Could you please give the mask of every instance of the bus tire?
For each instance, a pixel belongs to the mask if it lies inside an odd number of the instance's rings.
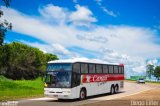
[[[118,93],[119,91],[119,87],[116,83],[115,89],[115,93]]]
[[[82,100],[86,99],[86,91],[83,87],[80,92],[80,98],[79,96],[80,100]]]
[[[110,89],[110,94],[114,94],[115,93],[115,89],[113,85],[112,85]]]

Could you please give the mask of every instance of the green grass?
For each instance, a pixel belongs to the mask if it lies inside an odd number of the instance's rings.
[[[151,84],[160,84],[160,82],[152,81],[144,81]],[[136,82],[138,80],[130,79],[124,79],[127,81]]]
[[[38,97],[44,96],[43,95],[43,81],[42,83],[41,78],[39,78],[35,80],[11,80],[6,78],[2,76],[0,76],[0,101],[5,100],[14,100],[22,98]]]
[[[137,81],[134,79],[126,79],[124,80],[131,81]]]
[[[156,84],[160,84],[160,82],[152,81],[145,81],[148,83]]]

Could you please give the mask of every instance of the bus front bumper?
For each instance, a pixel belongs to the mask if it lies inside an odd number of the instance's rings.
[[[45,88],[44,91],[44,96],[49,97],[63,99],[72,99],[71,90],[72,89],[62,88]]]

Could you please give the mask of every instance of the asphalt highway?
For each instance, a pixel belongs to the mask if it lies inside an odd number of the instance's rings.
[[[91,103],[93,103],[106,100],[113,100],[119,98],[128,96],[137,94],[145,91],[150,90],[154,88],[154,86],[149,86],[145,84],[139,84],[127,82],[125,82],[124,85],[124,89],[122,90],[117,94],[112,95],[108,94],[105,94],[89,97],[85,100],[81,101],[77,100],[79,99],[71,100],[58,100],[54,98],[49,98],[43,97],[45,98],[39,98],[23,100],[18,101],[18,106],[74,106],[86,104]]]

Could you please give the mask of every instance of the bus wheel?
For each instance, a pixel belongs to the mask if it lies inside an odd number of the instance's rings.
[[[113,85],[112,87],[111,85],[110,94],[114,94],[115,93],[115,89]]]
[[[115,93],[118,93],[119,92],[119,88],[117,84],[115,87]]]
[[[85,89],[82,89],[80,92],[80,100],[84,100],[86,97],[86,93]]]

